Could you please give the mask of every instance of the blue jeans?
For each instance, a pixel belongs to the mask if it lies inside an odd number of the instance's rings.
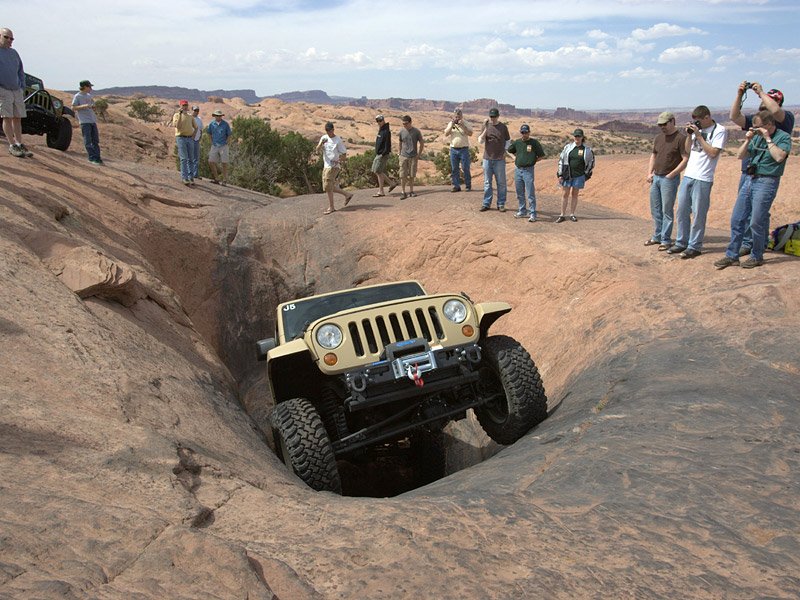
[[[483,206],[487,207],[491,206],[493,192],[492,185],[492,175],[496,180],[498,190],[497,197],[497,203],[498,207],[504,207],[506,202],[507,190],[505,163],[503,159],[497,160],[483,159],[484,181],[484,189]]]
[[[756,177],[745,174],[731,217],[731,239],[726,251],[726,256],[734,259],[738,258],[738,253],[743,244],[743,239],[748,226],[752,233],[751,257],[757,260],[762,260],[768,232],[769,211],[776,195],[780,181],[780,177]]]
[[[460,181],[459,166],[463,170],[464,184],[467,190],[471,190],[470,155],[468,147],[458,148],[450,147],[451,180],[453,187],[460,189]]]
[[[672,179],[654,174],[650,189],[650,207],[654,225],[654,232],[651,239],[660,243],[670,245],[674,219],[674,205],[680,181],[679,175]]]
[[[748,225],[744,233],[741,246],[748,249],[753,248],[753,236],[752,231],[749,225],[749,214],[748,217]],[[770,213],[767,211],[766,220],[766,229],[767,237],[765,240],[767,243],[770,230]],[[747,173],[742,173],[740,178],[739,189],[741,188],[748,177]]]
[[[89,161],[101,161],[98,129],[96,123],[83,123],[81,126],[81,130]]]
[[[193,149],[191,168],[191,172],[192,178],[197,178],[199,170],[200,146],[200,140],[193,140]]]
[[[676,246],[701,251],[703,242],[707,215],[710,204],[710,195],[713,182],[708,182],[688,177],[684,177],[678,193],[678,204],[676,214],[677,227]],[[690,215],[694,216],[692,221]]]
[[[518,203],[518,213],[523,214],[528,213],[528,205],[530,208],[529,214],[536,217],[536,202],[534,184],[534,166],[528,167],[515,167],[515,186]],[[527,207],[526,204],[526,194],[527,196]]]
[[[185,181],[193,179],[191,172],[191,161],[193,153],[193,139],[190,137],[177,136],[176,141],[180,165],[181,178]]]

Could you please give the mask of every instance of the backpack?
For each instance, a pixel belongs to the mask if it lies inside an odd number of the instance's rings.
[[[774,230],[771,234],[771,238],[768,247],[774,251],[778,252],[782,251],[787,254],[800,256],[800,221],[782,226]]]

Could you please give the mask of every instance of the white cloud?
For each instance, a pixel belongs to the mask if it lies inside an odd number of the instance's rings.
[[[640,66],[636,67],[636,68],[619,72],[617,76],[627,79],[655,79],[663,76],[662,72],[652,69],[646,69]]]
[[[658,62],[669,64],[675,64],[708,60],[711,56],[711,52],[698,46],[688,45],[669,48],[663,51],[658,58]]]
[[[607,40],[613,38],[610,34],[598,29],[594,29],[586,32],[586,38],[594,40]]]
[[[647,29],[636,28],[631,32],[631,37],[638,40],[651,40],[669,37],[684,36],[692,34],[705,36],[706,32],[695,27],[685,28],[677,25],[673,25],[666,23],[659,23]]]

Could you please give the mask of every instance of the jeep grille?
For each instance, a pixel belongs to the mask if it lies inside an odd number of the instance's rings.
[[[378,316],[374,318],[366,318],[359,320],[349,321],[347,327],[352,340],[356,356],[365,357],[368,353],[378,357],[386,345],[397,342],[417,338],[423,338],[432,344],[443,342],[446,338],[437,309],[433,306],[409,309]]]
[[[49,112],[54,110],[53,108],[50,94],[41,90],[35,90],[26,99],[25,101],[28,107],[37,106]]]

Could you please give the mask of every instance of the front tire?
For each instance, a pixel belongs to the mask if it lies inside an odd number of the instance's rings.
[[[271,416],[272,429],[278,455],[285,464],[302,480],[310,487],[318,491],[330,491],[338,494],[342,493],[341,481],[330,440],[318,412],[308,400],[301,398],[295,398],[276,405]]]
[[[477,418],[485,432],[497,443],[505,445],[513,444],[534,427],[547,417],[547,400],[539,372],[528,352],[513,338],[506,336],[490,336],[482,342],[483,363],[479,385],[479,393],[485,403],[473,409]]]
[[[46,143],[48,147],[62,151],[66,151],[70,147],[72,136],[72,126],[68,119],[61,117],[52,129],[47,131],[46,136]]]

